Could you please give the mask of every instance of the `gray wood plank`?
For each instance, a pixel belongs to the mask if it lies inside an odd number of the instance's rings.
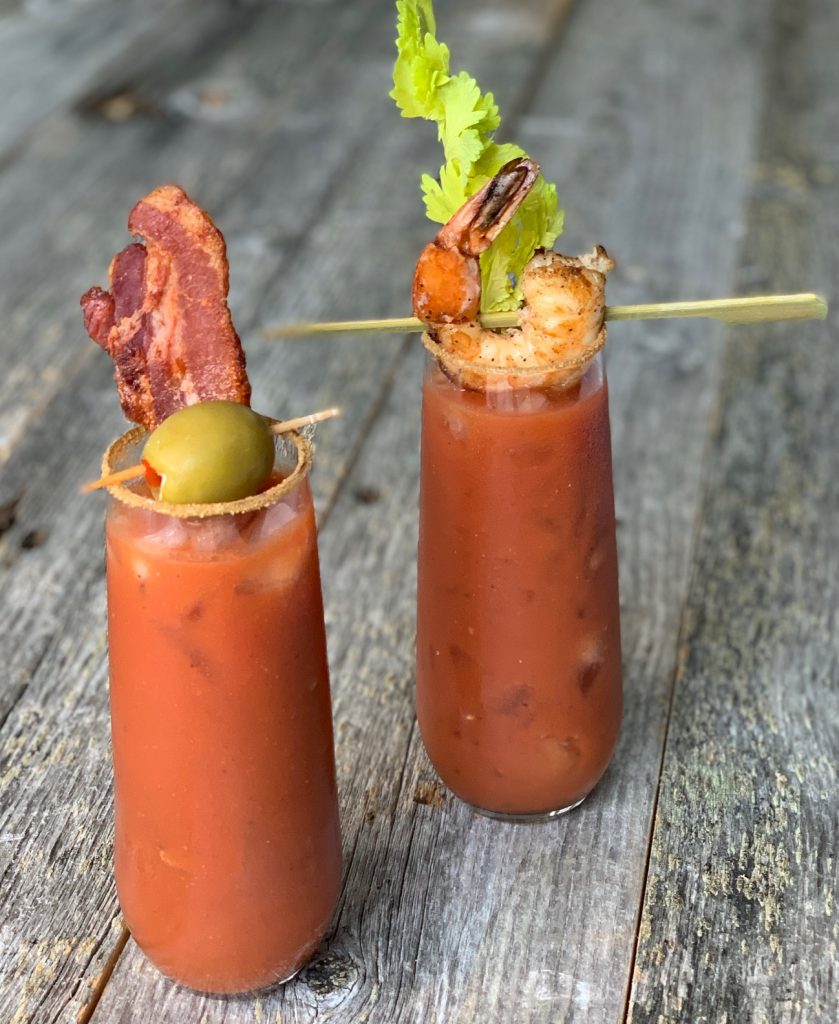
[[[110,803],[104,681],[101,558],[101,505],[82,502],[75,493],[79,481],[96,471],[97,449],[120,428],[108,367],[92,347],[86,360],[76,312],[72,314],[77,348],[64,358],[75,367],[65,375],[56,400],[33,412],[35,418],[4,469],[2,485],[5,494],[27,489],[16,523],[3,539],[6,575],[3,592],[5,637],[12,693],[35,677],[36,683],[27,700],[10,719],[2,736],[3,817],[4,935],[2,1018],[22,1021],[66,1014],[74,1016],[115,941],[108,925],[116,910],[110,879]],[[347,349],[346,358],[336,360],[332,380],[318,374],[317,388],[334,388],[343,374],[367,383],[367,395],[359,385],[344,395],[352,423],[363,422],[364,407],[378,387],[375,375],[362,375],[364,350]],[[47,543],[28,549],[24,540],[34,528],[48,530]],[[42,263],[59,277],[64,253]],[[272,354],[276,367],[287,370],[289,362],[277,347]],[[327,189],[327,169],[309,176]],[[276,402],[290,400],[288,386],[277,388]],[[351,454],[355,430],[344,431]],[[89,724],[94,708],[99,710],[96,731]],[[233,177],[228,187],[238,192],[242,178]],[[312,275],[313,265],[303,263],[300,272]],[[339,19],[334,29],[338,34],[347,24]],[[373,79],[366,78],[367,93],[372,94]],[[331,486],[341,477],[337,464]],[[372,273],[385,268],[371,261]],[[349,58],[342,72],[348,78]]]
[[[5,792],[0,817],[0,887],[4,909],[0,1017],[20,1021],[76,1018],[118,938],[111,925],[117,910],[111,882],[110,769],[108,747],[101,550],[101,506],[76,494],[78,482],[95,472],[100,448],[121,428],[108,366],[92,346],[85,349],[78,323],[77,296],[125,239],[120,227],[131,201],[176,166],[179,177],[215,214],[230,243],[237,321],[246,330],[264,312],[302,314],[402,309],[408,287],[391,267],[405,265],[405,281],[425,233],[419,201],[413,211],[404,202],[424,155],[437,157],[433,134],[373,145],[381,132],[370,112],[394,114],[387,96],[393,29],[390,5],[367,3],[339,10],[325,34],[322,12],[295,8],[296,37],[277,33],[290,17],[289,9],[266,9],[254,31],[216,64],[191,66],[170,86],[171,102],[249,73],[267,95],[245,116],[208,122],[200,112],[177,119],[134,119],[120,125],[71,118],[50,123],[60,141],[45,133],[8,172],[26,197],[24,176],[34,179],[26,209],[12,201],[0,214],[11,231],[0,244],[41,272],[33,279],[9,261],[2,270],[15,277],[18,317],[11,326],[10,363],[31,382],[0,478],[0,505],[24,491],[15,522],[0,540],[5,575],[0,606],[6,628],[2,646],[11,687],[3,693],[5,720],[0,736],[0,770]],[[371,340],[339,348],[325,361],[325,349],[248,343],[259,405],[274,411],[343,402],[347,420],[322,430],[316,491],[323,509],[344,480],[400,346]],[[502,91],[515,93],[544,35],[535,30],[520,39],[501,81]],[[467,44],[465,58],[484,71],[494,57],[484,37]],[[52,223],[71,231],[49,245]],[[47,534],[43,544],[24,543],[33,529]],[[70,191],[57,188],[72,167]],[[44,197],[38,219],[31,218],[36,198]],[[360,123],[347,118],[347,109],[365,115]],[[462,7],[459,18],[468,25],[471,9]],[[310,109],[319,87],[322,107]],[[388,192],[395,178],[402,191]]]
[[[303,11],[274,8],[243,21],[241,13],[226,6],[227,20],[213,13],[182,22],[168,37],[163,51],[136,50],[120,65],[118,83],[152,102],[155,112],[116,122],[84,112],[52,118],[36,133],[26,151],[4,174],[0,232],[0,311],[9,329],[1,340],[9,368],[0,385],[0,457],[5,456],[64,384],[64,373],[76,371],[80,358],[92,358],[91,348],[59,344],[62,338],[78,337],[78,294],[105,275],[110,256],[125,243],[126,213],[136,199],[161,181],[177,179],[205,203],[219,209],[222,197],[236,197],[253,179],[255,192],[296,171],[301,212],[311,218],[314,205],[328,194],[333,175],[347,158],[340,144],[321,148],[322,159],[302,177],[299,165],[282,154],[305,160],[316,140],[281,123],[299,110],[318,81],[309,60],[345,39],[357,45],[367,5],[334,17],[330,33]],[[269,218],[253,220],[242,232],[250,266],[233,268],[233,303],[238,305],[240,283],[259,289],[258,268],[268,275],[276,273],[288,241]],[[203,116],[202,96],[233,95],[235,90],[249,97],[228,119],[221,116],[225,105],[213,100],[214,121]],[[377,89],[374,73],[357,75],[354,97],[363,104]],[[190,113],[179,112],[190,97],[195,101]],[[336,117],[320,125],[334,134]],[[237,217],[230,242],[232,250],[239,233]],[[270,134],[265,127],[279,121],[281,130]],[[279,35],[272,53],[265,41]]]
[[[283,991],[255,1002],[207,1000],[168,986],[130,945],[99,1005],[106,1020],[129,1021],[138,1006],[161,1019],[266,1020],[525,1022],[572,1020],[619,1022],[623,1017],[676,649],[679,609],[687,588],[692,528],[700,493],[701,460],[719,369],[721,332],[702,324],[616,326],[610,345],[626,653],[627,705],[623,740],[607,778],[580,811],[553,826],[525,829],[487,823],[438,790],[415,731],[412,708],[415,522],[420,351],[414,343],[322,537],[338,740],[338,758],[348,875],[335,926],[319,960]],[[731,286],[766,57],[765,4],[744,12],[707,4],[637,5],[629,20],[622,5],[605,0],[580,7],[549,68],[520,136],[553,177],[568,183],[560,192],[569,210],[568,247],[603,241],[625,262],[611,295],[613,301],[679,293],[714,294]],[[371,488],[382,496],[370,505],[355,498]],[[724,81],[715,70],[722,64],[732,69]],[[742,55],[739,44],[748,35],[753,45]],[[621,34],[604,31],[621,19]]]
[[[54,477],[55,465],[39,454],[47,449],[54,460],[84,460],[74,468],[78,479],[97,473],[98,452],[121,427],[108,364],[82,334],[77,296],[93,281],[102,279],[111,254],[126,241],[123,225],[130,203],[150,186],[136,180],[137,153],[151,152],[164,166],[178,145],[174,136],[168,149],[150,146],[149,126],[142,124],[122,145],[120,156],[93,196],[78,193],[62,196],[32,232],[42,244],[39,255],[34,243],[18,248],[7,239],[8,267],[39,267],[40,273],[20,277],[8,299],[18,304],[5,337],[9,350],[9,370],[6,380],[7,449],[13,453],[4,469],[1,487],[5,502],[27,492],[18,509],[18,524],[4,539],[6,561],[20,561],[19,543],[27,532],[50,519],[67,499],[58,482],[72,488],[71,477]],[[247,333],[266,276],[279,275],[286,262],[300,258],[293,245],[277,244],[258,216],[251,224],[228,230],[237,288],[233,303],[240,327]],[[49,599],[34,605],[27,597],[34,582],[22,568],[10,578],[6,593],[17,617],[11,620],[31,641],[54,627],[47,613]],[[329,160],[323,158],[299,184],[298,208],[317,207],[318,199],[332,188],[334,175],[345,170],[339,147]],[[244,155],[224,174],[218,169],[214,202],[203,199],[202,181],[196,177],[196,194],[222,216],[227,198],[237,196],[245,183],[256,178]],[[82,246],[96,235],[102,219],[109,214],[113,219],[105,238],[96,239],[97,260],[72,261],[62,244],[56,252],[49,243],[55,220],[77,225],[70,243]],[[254,375],[264,390],[258,398],[263,406],[279,412],[285,396],[265,394],[267,382],[299,358],[305,360],[304,350],[284,352],[278,347],[263,354],[274,370],[256,360]],[[72,154],[84,170],[102,173],[90,142],[96,129],[91,125]],[[53,162],[21,164],[50,196],[51,176],[61,173],[62,157]],[[85,425],[70,423],[56,440],[55,423],[77,418],[80,392],[100,407]],[[220,145],[219,137],[205,132],[200,148],[193,124],[194,136],[182,139],[184,144],[196,143],[194,155],[208,162],[210,153]],[[9,669],[13,679],[19,668],[26,676],[32,655],[29,644],[16,648]],[[374,76],[366,78],[357,99],[364,103],[379,83]],[[155,163],[144,171],[148,183],[161,180],[165,172]],[[61,448],[70,441],[66,431],[83,433],[71,451]],[[250,266],[235,266],[237,247],[242,249]],[[324,401],[315,387],[315,395],[301,394],[299,401]],[[316,260],[298,269],[311,278]],[[348,360],[361,359],[363,351],[346,350]],[[334,30],[339,37],[348,25],[338,19]],[[244,44],[238,60],[247,61],[248,46]],[[6,695],[0,699],[0,715],[6,711]],[[289,71],[302,71],[302,60]],[[255,28],[253,40],[266,33]],[[76,262],[84,262],[82,279]],[[29,208],[39,192],[30,193]],[[69,336],[71,344],[58,344]],[[108,126],[99,127],[107,137]]]
[[[296,127],[279,124],[279,139],[263,150],[253,136],[267,115],[261,112],[249,138],[234,137],[233,143],[250,143],[255,167],[242,156],[228,168],[217,167],[211,183],[203,177],[211,153],[225,141],[187,126],[170,148],[194,148],[196,196],[215,212],[227,235],[230,252],[234,316],[246,339],[258,406],[282,414],[288,396],[285,380],[294,380],[295,408],[344,402],[349,428],[338,433],[335,452],[325,451],[319,461],[324,494],[331,490],[356,442],[354,409],[362,410],[396,350],[384,340],[374,340],[338,347],[324,374],[323,346],[263,344],[247,335],[266,307],[276,316],[335,315],[337,311],[387,313],[403,309],[407,287],[385,272],[395,258],[409,268],[424,231],[419,202],[413,211],[388,186],[395,178],[403,192],[414,191],[415,168],[424,150],[435,153],[431,138],[408,145],[386,141],[374,150],[369,135],[360,139],[357,152],[339,141],[340,131],[359,131],[340,111],[320,120],[294,146]],[[158,163],[172,162],[172,151],[152,146],[142,125],[110,168],[116,181],[97,180],[96,203],[80,211],[81,195],[65,196],[66,212],[80,228],[71,245],[89,243],[107,215],[115,222],[94,245],[98,260],[68,261],[63,247],[27,289],[15,292],[20,309],[5,336],[10,355],[7,406],[20,413],[5,442],[14,454],[2,477],[4,501],[52,478],[54,464],[32,460],[57,422],[71,416],[78,388],[84,388],[101,407],[89,422],[97,440],[86,439],[69,457],[83,456],[89,468],[81,474],[96,473],[100,449],[120,427],[107,363],[93,344],[81,340],[77,296],[93,280],[101,279],[111,253],[124,243],[126,207],[152,182],[161,180]],[[390,60],[383,61],[366,77],[354,72],[364,38],[376,54],[385,49],[393,27],[375,18],[378,36],[355,16],[336,23],[335,32],[346,47],[330,85],[363,110],[375,108],[375,98],[392,114],[386,94]],[[258,73],[266,73],[263,61],[276,60],[271,23],[258,25],[235,58]],[[33,495],[18,507],[18,527],[6,540],[8,558],[13,557],[16,544],[37,521],[28,509],[48,518],[51,506]],[[310,103],[308,87],[324,75],[315,68],[298,86],[297,103],[287,118],[292,122]],[[37,617],[44,611],[24,600],[32,581],[24,577],[12,604]],[[8,267],[39,259],[31,243],[21,254],[10,244]],[[48,187],[55,168],[35,162],[24,169],[34,176],[41,167]],[[245,185],[255,208],[247,221],[240,200]],[[148,147],[140,182],[135,179],[136,152]],[[45,249],[48,244],[51,216],[36,226]],[[312,36],[324,37],[319,22],[310,17],[306,25]],[[320,132],[336,136],[336,144],[325,149],[319,142]],[[301,64],[284,65],[290,76],[300,76]],[[62,331],[80,342],[57,345]],[[31,319],[41,324],[30,341]],[[510,62],[511,75],[526,62]],[[371,282],[386,282],[385,287],[371,288]],[[60,508],[67,495],[55,495]]]
[[[679,670],[667,745],[632,994],[631,1021],[667,1024],[689,1020],[824,1024],[839,1019],[839,962],[837,753],[839,749],[839,663],[835,631],[839,615],[839,577],[837,573],[839,476],[835,283],[839,275],[835,241],[839,227],[839,178],[836,171],[838,69],[826,41],[839,35],[839,9],[827,0],[775,4],[771,72],[739,275],[743,290],[824,289],[835,304],[828,325],[777,325],[730,333],[722,366],[722,387],[688,606],[683,626]]]
[[[0,378],[0,459],[5,457],[79,365],[79,347],[59,342],[78,333],[77,295],[102,276],[112,253],[124,244],[126,212],[137,197],[162,180],[175,179],[219,215],[230,207],[226,228],[231,257],[232,304],[239,329],[246,335],[259,315],[327,315],[336,300],[328,278],[298,270],[302,250],[317,242],[329,262],[340,248],[378,255],[383,241],[407,229],[421,230],[421,210],[390,199],[414,188],[415,166],[434,167],[438,157],[431,127],[403,143],[396,164],[384,169],[368,159],[376,146],[396,153],[379,126],[394,117],[388,90],[393,30],[391,15],[371,17],[369,4],[344,6],[330,16],[331,31],[324,33],[323,14],[284,4],[267,8],[251,30],[208,66],[206,59],[233,30],[221,21],[205,33],[195,54],[192,25],[184,25],[170,40],[166,59],[150,68],[146,54],[136,53],[121,69],[122,80],[153,99],[158,115],[114,123],[82,116],[50,121],[3,180],[4,203],[0,211],[0,315],[8,328],[0,340],[9,370]],[[329,231],[325,216],[338,189],[355,187],[352,203]],[[531,49],[509,54],[509,82],[522,79]],[[378,175],[379,195],[361,202],[354,181]],[[360,311],[389,312],[377,306],[377,292],[362,289]],[[214,101],[209,114],[201,100],[208,95],[231,97],[228,105]],[[531,30],[527,47],[537,46],[541,36]],[[400,295],[390,312],[405,308]],[[477,43],[493,52],[483,35]],[[506,75],[499,81],[503,99]]]
[[[0,164],[9,159],[31,129],[57,108],[71,104],[102,76],[118,69],[127,52],[136,47],[147,48],[166,47],[169,34],[185,21],[193,23],[198,33],[206,16],[218,16],[223,10],[219,3],[201,4],[194,0],[154,0],[140,4],[124,4],[106,0],[75,2],[34,4],[0,13],[0,93],[4,98],[3,117],[0,121]]]

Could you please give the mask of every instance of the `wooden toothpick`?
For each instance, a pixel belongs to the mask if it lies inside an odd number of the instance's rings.
[[[95,490],[130,481],[130,480],[137,479],[145,475],[146,469],[145,465],[141,463],[113,473],[94,481],[87,482],[81,488],[81,493],[89,493]]]
[[[303,416],[283,421],[271,420],[271,431],[276,435],[287,433],[339,416],[342,413],[340,407],[333,407]]]
[[[790,320],[825,319],[828,309],[826,301],[816,293],[799,293],[788,295],[776,295],[617,306],[607,307],[605,317],[607,321],[694,317],[715,319],[730,324],[738,324]],[[387,319],[270,325],[259,332],[266,338],[287,338],[336,333],[411,333],[424,331],[428,326],[416,317]],[[482,314],[481,324],[488,329],[503,329],[515,326],[519,323],[519,311]]]

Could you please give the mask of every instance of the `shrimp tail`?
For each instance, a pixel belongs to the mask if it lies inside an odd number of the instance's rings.
[[[538,164],[527,158],[516,158],[505,165],[478,192],[473,195],[443,227],[434,242],[446,248],[456,248],[466,255],[477,256],[486,251],[515,214],[535,183],[540,170]]]
[[[415,271],[412,294],[413,306],[416,316],[428,323],[463,323],[477,318],[480,310],[481,282],[479,259],[510,221],[534,185],[539,173],[539,165],[527,158],[516,158],[508,163],[459,209],[421,253]]]

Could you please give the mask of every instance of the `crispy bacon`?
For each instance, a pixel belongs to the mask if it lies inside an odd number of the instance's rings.
[[[114,324],[114,301],[112,296],[100,287],[94,286],[82,296],[80,302],[83,309],[84,327],[91,338],[107,351],[109,334]]]
[[[202,400],[227,399],[249,405],[250,393],[244,355],[226,303],[229,283],[225,241],[209,217],[175,185],[160,186],[135,205],[129,217],[129,231],[144,238],[146,244],[132,243],[114,257],[109,270],[111,293],[94,286],[81,299],[86,331],[114,359],[119,396],[125,416],[151,430],[177,409]]]

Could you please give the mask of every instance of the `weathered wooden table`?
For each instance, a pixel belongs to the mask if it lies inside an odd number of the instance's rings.
[[[579,811],[549,826],[510,827],[475,816],[438,786],[415,728],[412,693],[420,346],[416,337],[266,342],[256,329],[271,320],[406,313],[412,263],[431,230],[419,204],[418,173],[441,162],[432,127],[400,120],[387,96],[395,30],[391,0],[303,0],[269,3],[4,0],[0,5],[0,302],[3,354],[0,388],[0,534],[3,687],[0,691],[0,1019],[4,1022],[440,1022],[835,1022],[839,1017],[837,882],[839,713],[839,470],[836,323],[729,329],[697,321],[614,325],[609,345],[627,697],[622,739],[609,774]],[[125,934],[114,894],[101,499],[78,494],[107,442],[123,429],[107,359],[83,336],[77,300],[124,242],[127,210],[142,193],[175,179],[211,212],[230,243],[233,312],[246,344],[258,407],[288,414],[341,402],[345,418],[319,430],[317,486],[347,875],[334,927],[312,966],[278,993],[255,1000],[202,999],[161,979]],[[834,287],[839,273],[839,7],[834,0],[669,0],[470,0],[438,2],[441,32],[461,65],[498,93],[506,132],[540,160],[567,210],[566,252],[603,241],[619,262],[609,296],[617,302]]]

